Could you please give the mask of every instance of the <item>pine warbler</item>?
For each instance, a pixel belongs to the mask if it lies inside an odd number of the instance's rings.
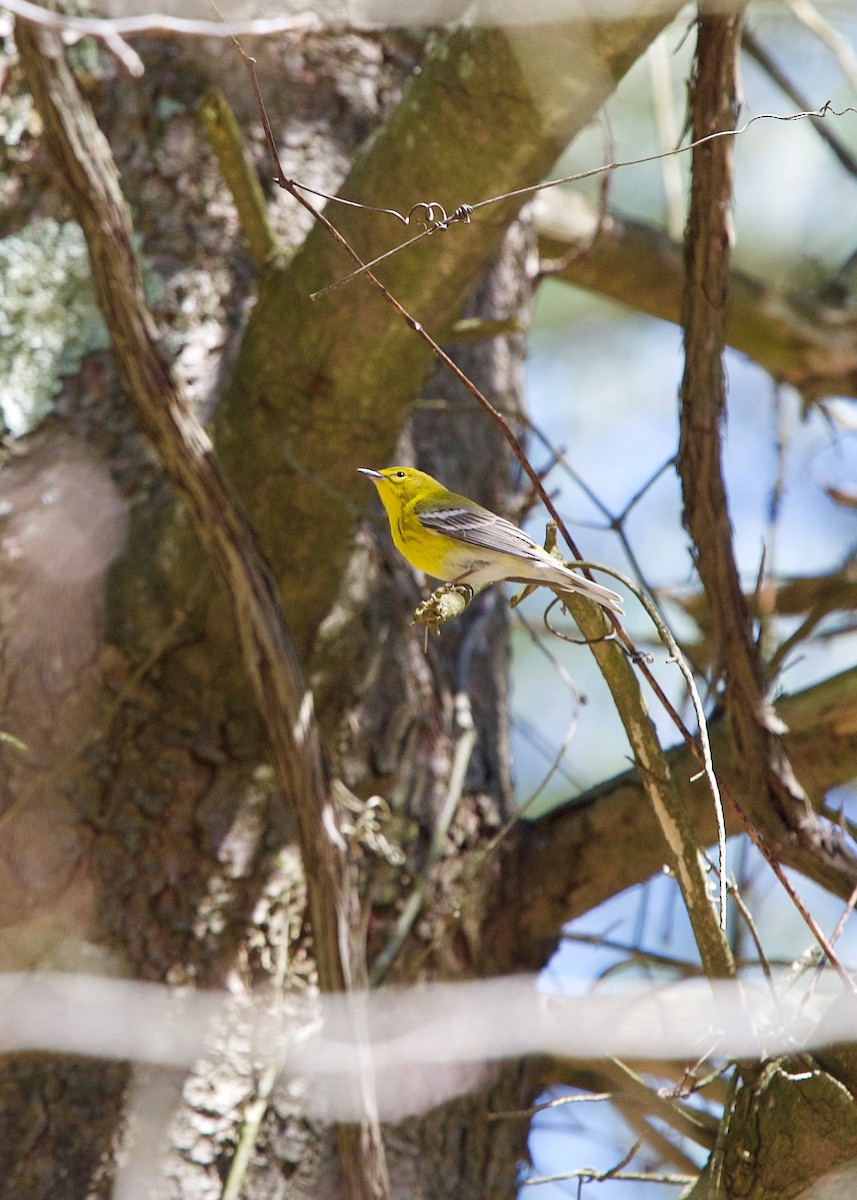
[[[379,471],[365,468],[357,469],[374,482],[387,513],[393,540],[398,550],[416,568],[437,579],[478,588],[503,580],[541,584],[555,589],[577,592],[622,615],[622,596],[565,567],[515,525],[465,497],[451,492],[429,475],[413,468],[389,467]]]

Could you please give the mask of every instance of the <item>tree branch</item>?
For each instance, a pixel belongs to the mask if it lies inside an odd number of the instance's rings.
[[[735,561],[720,446],[726,419],[726,383],[721,359],[726,335],[731,242],[732,141],[722,137],[695,148],[693,157],[691,203],[685,242],[685,286],[683,310],[685,333],[685,369],[681,390],[679,470],[684,498],[684,523],[692,539],[700,578],[711,607],[712,621],[725,680],[726,712],[741,769],[741,786],[733,792],[777,859],[788,844],[795,837],[816,853],[838,859],[844,849],[822,829],[790,765],[782,739],[783,726],[768,700],[764,665],[752,635],[751,622]],[[712,14],[703,8],[699,21],[693,97],[693,139],[733,127],[738,104],[736,68],[741,16]]]

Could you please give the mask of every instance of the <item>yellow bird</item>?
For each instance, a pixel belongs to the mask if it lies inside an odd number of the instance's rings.
[[[578,592],[621,616],[623,599],[619,594],[569,569],[515,525],[465,497],[451,492],[428,474],[412,468],[394,466],[379,470],[364,468],[357,469],[374,482],[387,513],[393,540],[398,550],[414,567],[439,580],[480,588],[502,580],[540,584],[559,590]]]

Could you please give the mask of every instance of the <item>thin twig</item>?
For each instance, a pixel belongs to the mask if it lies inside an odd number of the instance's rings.
[[[651,1183],[668,1186],[685,1187],[698,1179],[698,1175],[638,1171],[604,1172],[591,1168],[582,1168],[577,1170],[548,1175],[532,1176],[521,1180],[521,1186],[535,1186],[550,1183],[577,1180],[585,1182],[602,1182],[609,1179],[625,1182]]]
[[[739,128],[709,133],[685,145],[669,150],[632,159],[611,162],[557,179],[543,181],[489,197],[481,201],[461,204],[450,217],[439,219],[421,233],[395,246],[366,263],[358,261],[357,269],[327,285],[311,295],[315,299],[360,276],[371,272],[378,264],[436,232],[459,222],[469,223],[473,215],[492,205],[514,199],[524,199],[546,190],[611,173],[620,169],[657,162],[693,151],[717,139],[740,137],[756,122],[766,120],[789,122],[813,118],[817,122],[828,116],[840,117],[850,113],[857,113],[857,108],[850,106],[836,110],[829,101],[817,109],[788,114],[763,113],[755,115]],[[402,215],[391,210],[383,210],[403,220]],[[292,181],[287,190],[302,186]],[[358,259],[352,251],[351,258]]]
[[[542,1112],[581,1103],[595,1103],[614,1100],[614,1094],[609,1092],[589,1093],[578,1095],[557,1097],[549,1101],[534,1105],[526,1109],[489,1111],[485,1118],[488,1122],[513,1119],[517,1120],[522,1119],[530,1120]]]
[[[520,819],[533,807],[560,769],[565,754],[574,738],[578,724],[580,701],[580,693],[571,676],[548,648],[517,607],[514,611],[517,620],[522,626],[536,649],[547,658],[552,668],[569,690],[573,703],[572,711],[566,729],[557,749],[553,755],[547,772],[516,812],[516,818]]]
[[[852,913],[857,905],[857,886],[855,886],[838,920],[830,939],[831,945],[835,945],[844,931],[845,926]]]

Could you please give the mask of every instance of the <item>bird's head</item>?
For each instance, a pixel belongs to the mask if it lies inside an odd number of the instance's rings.
[[[358,471],[373,481],[385,506],[391,501],[400,505],[406,504],[428,487],[437,487],[436,482],[424,472],[409,467],[392,466],[379,470],[358,467]]]

